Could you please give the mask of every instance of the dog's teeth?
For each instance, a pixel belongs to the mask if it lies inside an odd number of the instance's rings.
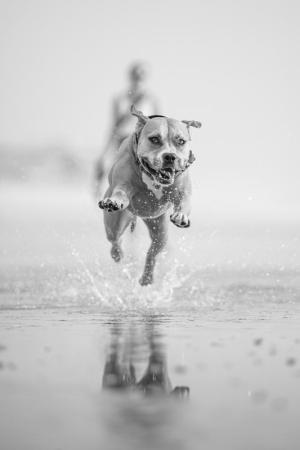
[[[162,169],[160,172],[161,176],[165,179],[170,179],[173,175],[173,171],[169,169],[170,170],[166,169]]]

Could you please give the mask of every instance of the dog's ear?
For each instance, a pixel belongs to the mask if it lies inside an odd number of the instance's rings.
[[[141,111],[137,110],[134,104],[132,104],[130,110],[132,115],[136,116],[137,117],[140,124],[144,126],[147,121],[148,121],[148,117],[144,115]]]
[[[186,124],[188,128],[191,127],[199,128],[203,125],[198,121],[190,120],[182,120],[182,122]]]
[[[137,123],[135,132],[136,136],[136,141],[138,141],[140,135],[142,130],[146,123],[149,119],[148,117],[144,115],[141,111],[139,111],[136,109],[134,103],[131,107],[130,112],[131,110],[131,114],[138,118],[138,122]]]

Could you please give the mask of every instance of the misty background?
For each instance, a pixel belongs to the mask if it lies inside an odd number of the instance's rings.
[[[299,153],[300,41],[299,21],[300,5],[298,1],[265,0],[261,1],[160,1],[142,2],[137,0],[117,1],[82,1],[0,0],[0,27],[1,32],[0,133],[1,177],[4,181],[23,183],[23,188],[42,183],[82,184],[88,189],[95,159],[101,152],[111,124],[111,103],[114,95],[127,88],[127,71],[130,64],[137,60],[147,61],[152,66],[148,87],[160,100],[163,114],[180,119],[201,120],[202,130],[192,130],[193,150],[197,158],[192,170],[194,188],[194,200],[202,214],[208,213],[234,216],[295,221],[300,218],[299,195]]]

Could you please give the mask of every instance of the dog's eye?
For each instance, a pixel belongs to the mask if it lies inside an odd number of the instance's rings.
[[[156,136],[152,136],[154,137],[149,137],[150,142],[156,145],[160,144],[160,139]]]
[[[183,146],[186,142],[184,139],[180,138],[177,140],[178,145]]]

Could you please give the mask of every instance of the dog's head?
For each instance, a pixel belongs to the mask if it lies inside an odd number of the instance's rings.
[[[162,116],[145,116],[142,112],[137,111],[133,105],[130,112],[138,118],[136,130],[136,154],[138,159],[144,170],[150,174],[160,185],[169,185],[173,184],[177,173],[183,172],[195,159],[190,147],[191,137],[190,139],[189,127],[193,126],[200,129],[201,123],[196,121],[180,121],[170,118]]]

